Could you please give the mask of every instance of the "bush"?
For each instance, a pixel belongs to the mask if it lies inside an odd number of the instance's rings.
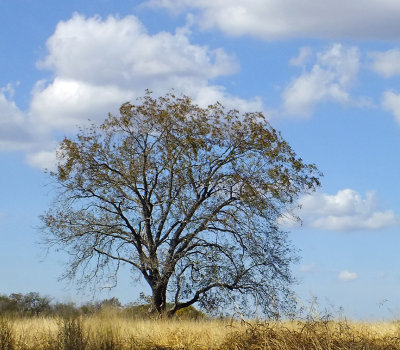
[[[51,298],[41,296],[35,292],[24,294],[16,293],[8,295],[0,295],[0,316],[15,317],[55,316],[64,319],[76,318],[80,316],[90,316],[105,313],[110,313],[119,314],[126,317],[136,319],[148,319],[153,317],[149,312],[150,304],[146,302],[142,304],[133,303],[123,306],[119,300],[115,297],[94,302],[89,302],[82,305],[78,306],[72,302],[68,303],[60,303],[62,302],[51,303]],[[177,319],[194,320],[204,319],[207,315],[192,306],[178,310],[175,316]],[[168,304],[167,309],[172,307],[172,304]]]
[[[199,320],[204,319],[206,318],[206,314],[198,310],[194,307],[192,306],[190,306],[179,310],[176,312],[176,316],[178,319],[193,320]]]
[[[8,296],[4,295],[0,296],[0,314],[7,315],[36,316],[41,315],[48,315],[51,311],[50,298],[40,296],[39,293],[31,292],[24,295],[24,294],[15,293]]]
[[[52,306],[52,309],[51,314],[58,317],[65,318],[75,318],[81,315],[81,313],[74,303],[56,303],[56,304]]]

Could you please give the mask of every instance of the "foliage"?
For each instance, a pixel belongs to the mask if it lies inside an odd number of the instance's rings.
[[[10,317],[27,318],[39,316],[44,317],[53,317],[60,318],[64,320],[72,320],[77,319],[82,316],[98,316],[103,315],[104,318],[110,317],[110,315],[118,315],[125,318],[138,319],[150,319],[152,315],[148,313],[150,304],[146,304],[130,303],[124,306],[116,297],[93,302],[87,302],[79,306],[72,302],[64,303],[60,302],[50,303],[50,298],[41,296],[37,293],[18,294],[14,293],[8,296],[4,295],[0,295],[0,317],[5,316]],[[195,320],[204,319],[208,316],[192,306],[190,306],[179,310],[176,314],[176,319]],[[32,304],[29,308],[23,303],[16,303],[15,300],[30,300],[34,294],[36,300],[44,300],[49,303],[41,303],[44,307],[39,309],[36,304],[35,312],[32,311]],[[0,318],[4,322],[0,324],[1,327],[9,327],[8,323]],[[68,323],[63,324],[66,327]],[[173,307],[170,303],[169,307]],[[70,327],[75,327],[75,324]],[[6,334],[4,330],[3,334]]]
[[[39,293],[33,292],[25,294],[13,293],[8,296],[0,295],[0,314],[13,314],[17,315],[19,314],[35,316],[42,314],[47,314],[51,308],[50,304],[51,300],[47,297],[40,296]]]
[[[102,125],[81,130],[76,137],[63,139],[58,154],[58,171],[51,173],[57,185],[57,197],[50,209],[42,216],[44,239],[48,246],[66,250],[71,259],[65,277],[79,277],[84,284],[91,281],[107,280],[110,285],[115,285],[121,264],[125,264],[146,281],[152,290],[151,305],[153,312],[172,314],[197,302],[212,311],[227,304],[246,305],[244,309],[251,310],[251,306],[260,308],[265,314],[274,315],[290,305],[291,296],[289,287],[292,280],[290,268],[296,258],[284,232],[279,229],[276,219],[295,204],[296,198],[305,191],[313,191],[319,184],[319,173],[314,165],[304,163],[260,112],[241,114],[235,110],[226,111],[219,103],[204,109],[197,106],[187,96],[177,97],[171,94],[156,99],[149,93],[136,105],[125,103],[120,109],[120,116],[109,116]],[[167,308],[167,300],[173,304]]]
[[[50,314],[58,317],[67,318],[75,318],[84,313],[82,309],[84,305],[83,306],[79,308],[73,303],[65,303],[57,302],[57,303],[53,305]]]
[[[206,318],[206,315],[202,312],[191,305],[187,307],[179,310],[176,312],[176,316],[178,319],[191,320],[201,320]]]

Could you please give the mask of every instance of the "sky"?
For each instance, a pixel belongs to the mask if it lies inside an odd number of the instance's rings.
[[[320,309],[337,310],[342,307],[346,317],[369,320],[400,319],[400,189],[398,185],[400,174],[400,3],[396,0],[201,0],[85,0],[0,0],[0,294],[38,292],[61,301],[79,301],[116,296],[124,303],[135,300],[144,286],[133,281],[129,272],[121,273],[119,286],[110,292],[77,292],[73,282],[59,281],[66,257],[60,252],[46,252],[40,242],[39,216],[48,208],[54,195],[46,170],[55,165],[55,149],[64,135],[75,135],[77,127],[103,121],[108,112],[116,113],[121,104],[143,95],[147,88],[160,95],[171,90],[191,96],[202,107],[218,101],[227,107],[238,109],[242,112],[261,111],[304,161],[315,164],[324,175],[321,189],[314,194],[300,197],[302,225],[286,220],[281,221],[302,260],[292,270],[299,283],[294,287],[299,303],[308,308],[312,299],[317,298]]]

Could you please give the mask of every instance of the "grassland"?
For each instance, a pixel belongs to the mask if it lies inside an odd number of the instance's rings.
[[[0,318],[0,350],[80,350],[165,349],[195,350],[210,349],[269,349],[290,350],[299,349],[306,350],[377,349],[400,349],[400,322],[376,323],[359,323],[340,321],[276,322],[251,322],[247,323],[216,320],[191,321],[187,320],[134,320],[115,315],[105,314],[71,319],[51,318]]]

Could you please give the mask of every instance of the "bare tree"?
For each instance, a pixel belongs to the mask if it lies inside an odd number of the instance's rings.
[[[241,305],[248,300],[248,307],[257,305],[267,314],[278,311],[288,300],[292,279],[290,268],[296,257],[286,235],[277,225],[277,217],[294,204],[298,196],[319,186],[319,173],[314,165],[304,163],[259,112],[242,114],[235,110],[226,111],[219,103],[204,109],[192,103],[189,97],[170,94],[155,99],[149,91],[137,104],[125,103],[120,109],[120,117],[109,115],[103,124],[80,130],[76,137],[63,139],[58,154],[58,170],[51,174],[57,185],[57,196],[51,208],[42,216],[44,236],[47,244],[67,251],[71,258],[66,276],[77,276],[84,282],[107,278],[115,280],[121,264],[126,264],[141,275],[151,288],[151,307],[153,312],[172,315],[178,310],[196,303],[213,308],[234,301]]]

